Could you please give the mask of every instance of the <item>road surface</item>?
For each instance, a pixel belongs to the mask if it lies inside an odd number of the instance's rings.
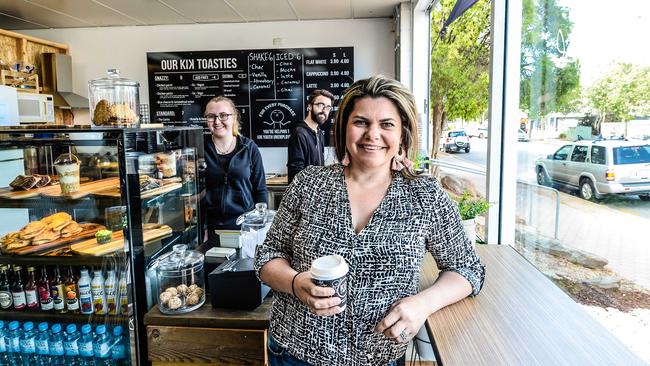
[[[518,142],[517,149],[517,178],[531,183],[536,183],[536,179],[534,167],[534,163],[536,159],[552,153],[568,142],[553,140],[551,141],[540,141]],[[470,142],[471,144],[471,150],[468,154],[463,152],[457,153],[449,153],[440,159],[450,163],[457,164],[474,169],[485,171],[487,159],[487,139],[472,138]],[[642,201],[636,196],[611,196],[595,203],[614,209],[647,218],[650,217],[650,201]],[[486,192],[486,186],[484,177],[473,174],[463,173],[462,175],[472,180],[480,191]],[[561,191],[567,194],[575,195],[577,193],[564,187]],[[455,174],[452,170],[446,170]]]

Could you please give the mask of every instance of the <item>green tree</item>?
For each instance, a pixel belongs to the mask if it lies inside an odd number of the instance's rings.
[[[580,90],[580,64],[578,60],[569,59],[566,55],[568,41],[573,25],[569,18],[569,10],[558,5],[556,0],[524,0],[522,14],[521,53],[520,66],[520,108],[528,113],[530,119],[542,119],[549,114],[555,112],[561,112],[565,113],[576,110],[579,104]]]
[[[630,120],[635,116],[644,116],[650,114],[650,67],[643,67],[627,63],[617,63],[609,72],[594,82],[585,92],[588,107],[593,111],[596,116],[593,126],[594,132],[600,133],[600,125],[604,122],[625,122]]]
[[[439,141],[443,128],[447,120],[459,118],[466,120],[476,119],[487,111],[489,90],[490,34],[490,8],[491,4],[489,0],[479,0],[448,28],[444,37],[432,36],[430,95],[430,103],[431,119],[433,126],[433,145],[431,156],[437,156]],[[441,0],[431,14],[431,30],[433,35],[438,35],[447,17],[455,4],[456,0]]]

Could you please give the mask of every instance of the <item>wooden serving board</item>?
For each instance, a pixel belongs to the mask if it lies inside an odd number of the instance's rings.
[[[82,255],[103,256],[124,249],[124,242],[123,231],[113,233],[113,238],[110,242],[103,244],[98,244],[95,238],[72,245],[71,250],[75,253]],[[154,229],[147,229],[143,231],[143,239],[145,244],[170,236],[172,233],[172,228],[166,225],[163,225]]]
[[[49,191],[41,193],[43,196],[50,197],[61,197],[71,199],[77,199],[82,198],[97,191],[113,188],[119,189],[120,182],[119,181],[119,177],[112,177],[81,184],[80,189],[76,192],[68,194],[62,194],[60,189],[53,191]]]
[[[174,182],[163,182],[164,185],[161,187],[141,192],[141,198],[147,198],[156,196],[173,191],[182,187],[182,183]],[[121,197],[120,187],[113,187],[111,188],[94,192],[93,193],[98,196],[117,197]]]
[[[12,190],[9,186],[9,190],[0,190],[0,197],[7,199],[24,199],[33,198],[38,196],[42,194],[60,192],[60,188],[58,184],[40,188],[25,190]]]
[[[31,245],[8,252],[11,254],[22,255],[39,253],[51,251],[58,248],[69,245],[77,241],[90,237],[94,237],[95,233],[100,230],[105,228],[105,226],[93,223],[83,223],[79,225],[84,229],[79,234],[65,238],[60,238],[44,244],[33,246]]]

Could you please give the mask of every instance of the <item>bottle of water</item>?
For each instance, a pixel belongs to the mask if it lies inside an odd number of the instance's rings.
[[[63,343],[64,348],[65,358],[66,364],[76,366],[80,364],[80,359],[78,343],[80,337],[79,333],[75,324],[69,324],[66,328],[66,332]]]
[[[93,350],[95,361],[95,366],[112,366],[112,349],[111,351],[112,342],[110,334],[107,333],[105,325],[97,325],[95,332],[95,336],[93,342]]]
[[[30,321],[23,324],[23,332],[20,338],[20,348],[22,353],[23,361],[23,366],[32,366],[36,364],[35,343],[36,333],[33,322]]]
[[[49,326],[47,322],[41,322],[38,326],[38,333],[35,339],[35,345],[37,361],[37,366],[49,366],[50,364],[49,336]]]
[[[50,365],[55,366],[61,366],[65,365],[64,355],[63,336],[61,332],[62,329],[60,324],[53,324],[51,328],[51,333],[49,339],[49,344],[50,358],[51,362]]]
[[[81,366],[94,366],[94,362],[93,357],[94,356],[93,349],[93,339],[92,328],[90,324],[84,324],[81,328],[81,336],[78,341],[79,350],[79,354],[81,359]]]
[[[6,334],[6,341],[8,352],[9,352],[8,357],[11,365],[22,365],[22,356],[20,346],[20,340],[21,332],[18,321],[11,321],[8,326],[8,330]]]
[[[8,365],[10,364],[9,360],[8,349],[8,342],[5,341],[5,334],[4,321],[0,320],[0,365]]]
[[[127,360],[126,345],[126,339],[122,334],[123,330],[122,326],[117,325],[113,329],[113,337],[112,357],[114,366],[125,366],[129,364]]]

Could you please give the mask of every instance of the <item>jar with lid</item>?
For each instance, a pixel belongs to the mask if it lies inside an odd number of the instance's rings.
[[[204,255],[198,252],[187,249],[187,245],[183,244],[178,244],[173,246],[173,251],[152,262],[149,267],[155,271],[158,284],[157,305],[161,313],[168,314],[175,314],[186,313],[196,309],[203,305],[205,301],[205,291],[203,270],[204,260]]]
[[[140,121],[139,110],[139,83],[135,81],[120,77],[118,69],[109,69],[107,77],[89,81],[89,102],[90,112],[93,126],[100,126],[138,127]]]
[[[276,211],[268,209],[266,203],[257,203],[254,210],[243,214],[236,220],[236,224],[241,226],[241,234],[240,238],[241,248],[240,258],[253,258],[255,253],[256,246],[262,244],[270,227]]]

